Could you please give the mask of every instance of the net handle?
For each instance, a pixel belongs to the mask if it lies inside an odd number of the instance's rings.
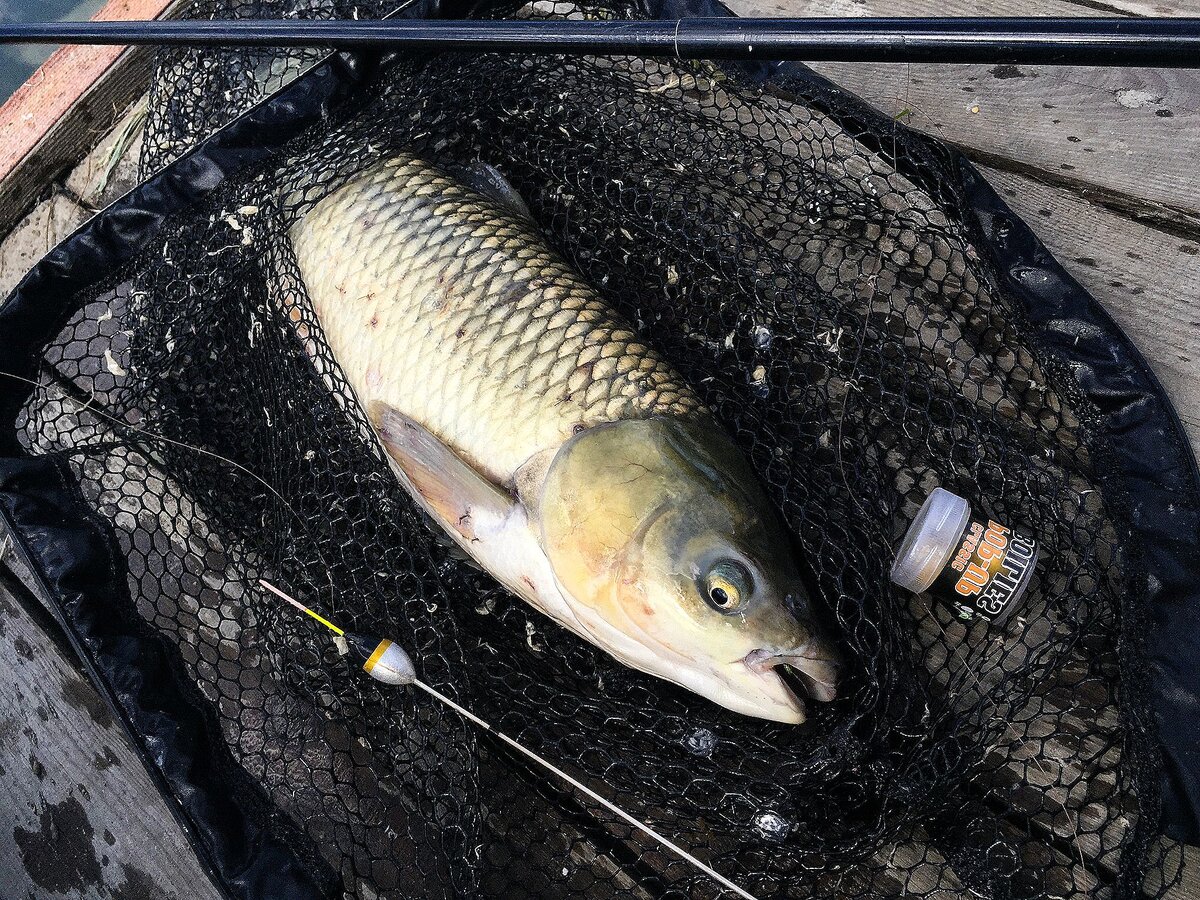
[[[488,52],[644,55],[698,59],[739,59],[868,62],[1029,64],[1200,68],[1200,18],[1131,18],[941,17],[937,18],[690,18],[646,21],[508,20],[227,20],[119,21],[0,24],[0,43],[36,43],[314,47],[344,49],[367,47]]]

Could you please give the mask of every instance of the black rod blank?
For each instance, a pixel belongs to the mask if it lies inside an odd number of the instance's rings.
[[[621,54],[688,58],[940,63],[1007,63],[1200,68],[1200,18],[738,18],[734,17],[644,21],[508,20],[201,20],[0,24],[0,43],[67,43],[71,44],[314,47],[336,49],[385,47],[393,49],[582,54]]]

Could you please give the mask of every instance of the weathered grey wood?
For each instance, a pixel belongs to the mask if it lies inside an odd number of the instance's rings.
[[[1068,271],[1100,301],[1146,357],[1171,398],[1190,437],[1194,451],[1200,456],[1200,328],[1200,240],[1181,238],[1120,216],[1081,196],[1014,174],[984,167],[984,174],[1009,205],[1029,224]],[[1178,164],[1181,170],[1200,175],[1200,156]]]
[[[1200,14],[1200,5],[1194,0],[1164,0],[1160,2],[1136,0],[1078,0],[1072,0],[1075,4],[1090,10],[1092,15],[1106,15],[1127,14],[1141,16],[1195,16]]]
[[[36,206],[0,243],[0,298],[6,297],[25,274],[41,257],[71,233],[94,212],[134,186],[137,176],[137,162],[141,141],[141,127],[145,113],[145,99],[134,103],[117,124],[77,165],[65,180],[64,187]]]
[[[829,0],[823,3],[814,3],[810,0],[736,0],[728,4],[742,15],[751,15],[740,10],[739,4],[748,6],[751,2],[763,17],[806,16],[897,16],[901,17],[932,16],[1059,16],[1063,17],[1127,15],[1138,16],[1200,16],[1200,2],[1196,0],[1082,0],[1049,0],[1037,3],[1026,0],[895,0]]]
[[[1183,233],[1195,233],[1200,226],[1200,199],[1192,189],[1186,161],[1200,155],[1200,110],[1193,103],[1200,90],[1200,72],[1139,69],[1066,69],[1006,66],[849,67],[843,63],[817,67],[827,76],[916,128],[963,147],[975,160],[1071,188],[1093,189],[1114,209]]]
[[[0,678],[0,880],[5,898],[69,897],[102,900],[215,900],[218,896],[120,726],[116,724],[95,690],[56,643],[41,630],[19,600],[0,583],[0,655],[5,673]]]
[[[154,56],[153,48],[63,46],[0,108],[0,210],[0,230],[6,230],[46,192],[47,186],[77,162],[81,149],[91,146],[114,125],[128,105],[143,93],[151,72]],[[177,12],[183,0],[111,0],[93,17],[99,20],[158,18]]]
[[[132,103],[113,128],[107,132],[93,150],[78,162],[65,181],[66,193],[89,211],[98,210],[128,191],[136,184],[148,99],[144,96]]]
[[[0,243],[0,298],[6,297],[30,268],[62,239],[68,235],[87,218],[86,211],[77,203],[62,193],[57,193],[36,206]]]
[[[1174,229],[1200,233],[1200,197],[1194,189],[1194,169],[1186,161],[1200,158],[1200,72],[1177,70],[989,66],[814,63],[812,67],[889,114],[901,116],[906,123],[964,148],[979,161],[1010,170],[1019,170],[1073,189],[1093,188],[1105,193],[1106,202],[1130,215],[1162,221]],[[866,0],[852,3],[857,15],[1013,14],[1096,15],[1096,8],[1063,2],[1034,4],[1010,0],[938,3],[933,0]],[[740,14],[819,16],[836,14],[821,0],[735,0],[730,5]]]
[[[1178,882],[1172,885],[1162,900],[1194,900],[1200,896],[1200,848],[1181,844],[1164,838],[1162,842],[1168,864],[1165,868],[1167,879],[1174,878],[1179,869],[1179,862],[1182,861],[1182,870]],[[1145,893],[1151,896],[1162,887],[1162,876],[1153,871],[1147,879]]]

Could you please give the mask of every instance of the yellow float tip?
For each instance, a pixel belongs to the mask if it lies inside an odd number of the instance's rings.
[[[260,577],[259,584],[264,588],[311,617],[339,636],[343,636],[346,632],[317,613]]]

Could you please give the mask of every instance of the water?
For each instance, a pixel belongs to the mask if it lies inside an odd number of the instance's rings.
[[[87,19],[103,6],[104,0],[0,0],[0,22],[29,22],[54,20]],[[8,45],[0,47],[0,102],[6,100],[33,72],[55,48],[48,45],[35,45],[27,46]]]

